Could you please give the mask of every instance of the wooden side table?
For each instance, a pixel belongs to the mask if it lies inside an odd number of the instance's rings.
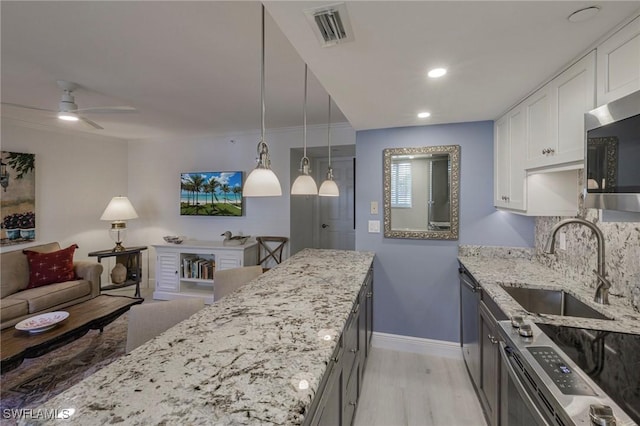
[[[135,297],[140,297],[140,285],[142,274],[142,265],[141,252],[147,249],[146,245],[145,246],[131,247],[123,251],[113,251],[113,249],[90,252],[87,256],[97,257],[98,262],[101,263],[101,258],[116,257],[116,264],[120,263],[127,268],[127,273],[125,282],[121,284],[114,284],[102,287],[101,290],[107,290],[116,289],[133,285],[136,285],[135,293]]]

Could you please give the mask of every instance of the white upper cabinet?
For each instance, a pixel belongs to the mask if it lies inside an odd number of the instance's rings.
[[[503,208],[522,211],[526,208],[525,203],[525,175],[524,164],[525,120],[524,107],[520,105],[509,112],[495,123],[494,158],[495,165],[494,172],[494,206]]]
[[[584,157],[584,114],[595,107],[595,52],[591,52],[566,70],[524,101],[527,119],[526,150],[527,154],[526,165],[527,170],[533,169],[566,165],[573,163],[576,167],[580,167]]]
[[[556,145],[551,136],[551,110],[552,104],[550,87],[546,86],[529,97],[523,102],[527,121],[526,130],[526,167],[529,168],[548,163],[551,149]]]
[[[640,89],[640,15],[597,47],[597,106],[602,105]]]

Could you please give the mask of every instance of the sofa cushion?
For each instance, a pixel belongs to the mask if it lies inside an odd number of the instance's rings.
[[[28,306],[28,302],[25,300],[17,299],[13,299],[10,297],[0,299],[0,317],[3,322],[15,318],[29,314]]]
[[[5,252],[0,255],[0,299],[27,288],[29,281],[29,268],[26,255],[20,250]],[[49,243],[47,244],[29,247],[29,250],[44,253],[60,250],[59,243]]]
[[[89,295],[91,292],[91,286],[89,281],[85,280],[75,280],[61,283],[57,283],[25,290],[10,296],[11,299],[17,299],[24,300],[28,303],[29,309],[29,313],[35,313],[69,301]]]
[[[27,289],[38,287],[54,283],[59,283],[75,279],[73,263],[73,256],[77,245],[74,244],[64,249],[49,253],[41,253],[29,250],[24,250],[29,266],[29,282]]]

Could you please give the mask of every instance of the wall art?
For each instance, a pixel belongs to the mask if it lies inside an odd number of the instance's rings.
[[[0,225],[1,229],[1,237],[0,246],[4,246],[25,243],[35,240],[36,234],[35,201],[35,154],[0,151],[0,206],[2,221]]]
[[[199,172],[181,173],[180,204],[180,215],[208,216],[240,216],[244,214],[242,193],[243,179],[243,172],[239,171],[229,172]]]

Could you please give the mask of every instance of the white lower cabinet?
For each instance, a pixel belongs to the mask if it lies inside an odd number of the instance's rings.
[[[240,246],[225,246],[222,241],[207,242],[203,241],[186,241],[180,245],[155,245],[156,255],[156,271],[155,290],[153,294],[153,299],[166,300],[188,297],[199,297],[204,299],[206,304],[214,303],[213,292],[215,270],[222,270],[245,266],[256,265],[258,260],[258,246],[256,242],[249,242]]]
[[[640,89],[640,15],[611,36],[597,47],[597,105],[599,106],[620,98]]]

